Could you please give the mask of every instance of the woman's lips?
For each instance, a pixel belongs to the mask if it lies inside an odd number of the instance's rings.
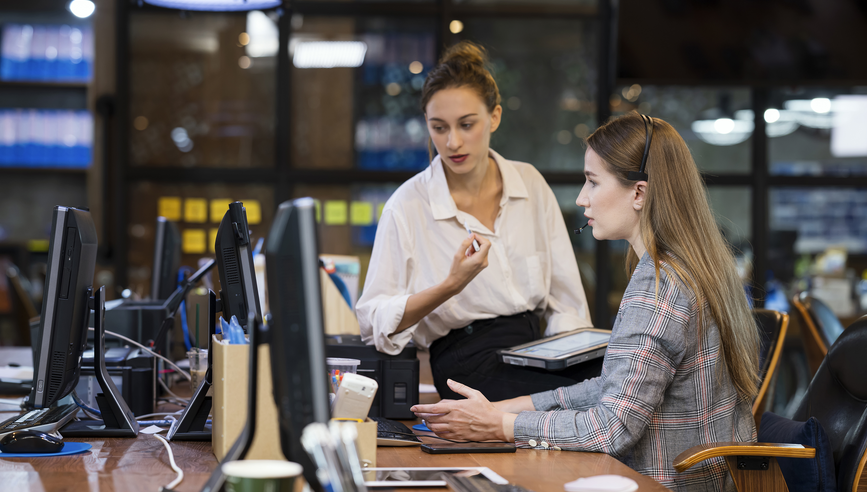
[[[452,161],[456,163],[460,163],[466,160],[468,156],[468,154],[460,154],[458,155],[453,155],[449,157]]]

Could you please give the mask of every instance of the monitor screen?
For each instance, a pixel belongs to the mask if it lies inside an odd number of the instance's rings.
[[[88,291],[92,288],[98,243],[95,227],[90,213],[85,210],[58,206],[54,208],[49,243],[49,253],[36,353],[34,381],[30,402],[37,408],[48,407],[69,394],[79,379],[80,361],[87,339],[86,334],[90,310],[88,306]]]
[[[241,201],[231,203],[220,224],[216,237],[215,246],[216,258],[220,283],[220,297],[223,316],[227,321],[234,315],[246,330],[248,314],[252,311],[261,319],[260,305],[252,255],[252,250],[245,209]]]
[[[330,415],[327,373],[325,359],[323,319],[320,294],[319,265],[314,206],[312,198],[302,198],[280,205],[266,242],[266,274],[272,317],[269,327],[273,391],[279,415],[282,450],[287,459],[300,463],[304,468],[305,479],[312,484],[317,484],[314,466],[301,445],[300,439],[303,428],[313,422],[328,422]]]
[[[177,228],[175,224],[163,217],[157,217],[151,289],[151,300],[163,300],[168,299],[177,287],[181,256],[181,239]]]

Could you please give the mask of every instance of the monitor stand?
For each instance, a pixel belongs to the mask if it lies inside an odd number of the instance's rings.
[[[221,462],[222,463],[244,459],[249,451],[255,434],[256,424],[256,413],[258,369],[258,354],[260,345],[265,343],[265,331],[262,321],[251,312],[248,318],[248,329],[250,350],[248,380],[248,394],[247,417],[246,422],[240,434]],[[227,477],[222,473],[222,466],[217,466],[200,492],[218,492],[222,489]]]
[[[212,407],[212,396],[206,396],[212,386],[213,351],[211,344],[215,333],[216,321],[216,313],[221,311],[221,303],[216,298],[214,292],[209,290],[208,299],[208,368],[205,376],[199,384],[189,404],[184,411],[180,419],[173,423],[168,432],[167,436],[169,440],[202,441],[211,441],[212,437],[211,425],[206,422]]]
[[[63,437],[137,437],[139,426],[132,411],[131,411],[108,373],[105,362],[105,286],[99,288],[95,295],[88,297],[88,312],[93,308],[94,314],[95,345],[94,350],[94,370],[96,378],[102,391],[96,398],[103,420],[84,420],[71,422],[59,431]],[[89,288],[88,295],[93,292]]]

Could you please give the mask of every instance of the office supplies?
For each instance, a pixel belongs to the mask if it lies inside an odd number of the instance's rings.
[[[412,426],[412,429],[424,432],[433,432],[426,426],[425,422],[421,424],[416,424]]]
[[[485,478],[477,476],[464,476],[457,474],[447,474],[443,473],[442,477],[449,489],[455,492],[532,492],[518,485],[508,484],[496,484]]]
[[[375,380],[367,377],[352,373],[346,373],[343,377],[338,390],[337,395],[332,406],[332,418],[346,418],[357,419],[363,421],[367,416],[374,397],[377,391],[378,385]]]
[[[403,423],[380,417],[372,417],[371,420],[377,422],[377,446],[414,446],[422,444],[422,441],[408,428]]]
[[[36,430],[23,430],[19,431],[14,431],[4,436],[0,441],[0,452],[7,453],[55,453],[60,451],[64,446],[64,442],[59,437]]]
[[[638,489],[638,484],[632,479],[618,475],[600,475],[591,477],[581,478],[565,484],[564,488],[566,492],[631,492]]]
[[[369,487],[391,487],[395,488],[406,487],[442,487],[446,485],[443,474],[483,477],[496,484],[508,484],[508,481],[487,467],[418,467],[384,468],[372,468],[365,471],[366,476],[374,475],[364,483]]]
[[[351,359],[331,357],[326,357],[326,366],[328,371],[332,392],[336,394],[343,378],[347,373],[357,373],[357,367],[361,364],[360,360],[355,359]]]
[[[474,238],[472,244],[475,252],[479,252],[480,251],[480,247],[478,241]],[[473,236],[473,232],[465,221],[464,224],[463,224],[469,236],[471,237]]]
[[[593,328],[579,328],[579,329],[552,337],[542,339],[510,348],[498,350],[498,355],[501,362],[513,365],[535,367],[551,370],[560,370],[576,364],[604,356],[610,337],[611,331]]]
[[[421,446],[422,451],[431,454],[451,454],[474,453],[512,453],[516,452],[516,448],[514,444],[510,443],[490,442],[468,442],[464,443],[442,442],[426,443]]]
[[[369,413],[369,417],[383,417],[391,419],[416,419],[415,415],[410,411],[411,407],[419,402],[419,361],[416,355],[416,347],[410,342],[399,355],[390,355],[379,352],[374,346],[365,344],[359,335],[334,335],[325,337],[327,356],[357,359],[362,361],[355,372],[376,380],[379,386]]]

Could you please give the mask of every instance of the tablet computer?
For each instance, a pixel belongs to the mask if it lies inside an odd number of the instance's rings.
[[[486,467],[435,467],[429,468],[406,467],[402,468],[372,468],[363,470],[366,487],[387,487],[391,488],[408,487],[445,487],[446,483],[442,477],[443,474],[453,474],[461,476],[474,476],[483,477],[496,484],[507,485],[508,481]]]
[[[612,331],[594,328],[579,328],[579,329],[551,337],[538,340],[507,349],[502,349],[497,352],[501,362],[508,364],[541,368],[548,370],[561,370],[576,364],[604,356]]]

